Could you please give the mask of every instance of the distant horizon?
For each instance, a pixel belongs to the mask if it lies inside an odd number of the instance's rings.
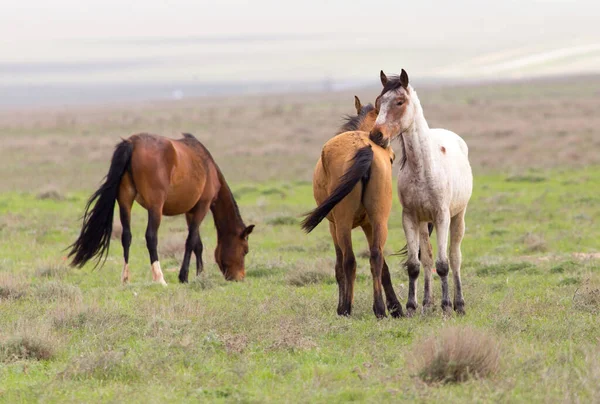
[[[440,1],[428,0],[408,5],[387,0],[375,5],[365,0],[351,2],[307,0],[301,3],[282,4],[273,0],[257,0],[251,4],[238,0],[225,0],[218,2],[182,0],[148,0],[124,4],[117,0],[90,1],[60,0],[50,3],[39,0],[23,0],[5,5],[0,16],[0,87],[13,92],[3,94],[0,105],[45,101],[63,103],[80,94],[83,100],[162,95],[167,87],[177,96],[184,84],[194,87],[193,95],[226,91],[230,83],[249,83],[250,90],[293,87],[292,83],[311,83],[307,87],[356,85],[371,80],[381,69],[393,73],[405,68],[413,78],[428,81],[482,81],[600,73],[600,3],[589,0],[511,0],[499,3],[484,3],[474,0]],[[36,91],[53,91],[52,95],[35,95]],[[128,94],[125,89],[135,89],[135,94]]]

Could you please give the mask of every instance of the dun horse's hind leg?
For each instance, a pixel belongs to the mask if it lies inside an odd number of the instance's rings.
[[[152,208],[148,210],[148,223],[146,233],[146,242],[150,257],[153,281],[166,285],[159,261],[157,249],[158,239],[157,235],[162,216],[162,206],[159,208]]]
[[[389,268],[384,258],[382,257],[381,283],[383,287],[386,297],[387,308],[392,317],[402,317],[403,315],[402,307],[393,288]],[[372,225],[369,223],[362,226],[362,228],[367,238],[368,243],[371,250],[373,245],[372,238]]]
[[[450,224],[450,217],[449,212],[442,212],[439,217],[436,218],[435,223],[435,228],[437,237],[438,249],[438,254],[436,264],[436,271],[440,277],[442,286],[442,302],[441,306],[444,311],[448,311],[451,310],[451,303],[449,297],[447,276],[449,271],[447,252],[448,240],[448,235]]]
[[[122,283],[126,284],[130,278],[128,262],[129,258],[129,252],[132,238],[130,226],[131,214],[131,210],[135,196],[135,190],[129,179],[127,174],[123,179],[119,189],[118,200],[120,219],[122,227],[122,231],[121,240],[123,249],[124,263],[121,279]]]
[[[450,230],[450,266],[453,274],[454,288],[454,310],[459,314],[465,314],[465,304],[462,292],[462,288],[460,274],[461,263],[462,259],[461,248],[461,243],[464,235],[465,227],[465,223],[464,219],[465,215],[465,209],[451,219]]]
[[[417,287],[417,281],[420,270],[420,264],[418,256],[419,250],[419,222],[417,218],[411,215],[405,210],[403,212],[403,227],[407,242],[408,258],[407,256],[406,266],[409,278],[409,287],[407,305],[407,315],[412,316],[418,307],[416,291]]]
[[[336,227],[336,238],[342,252],[342,265],[345,276],[345,284],[343,304],[341,310],[337,310],[339,315],[350,315],[351,313],[354,294],[354,286],[356,274],[356,259],[352,247],[351,228],[347,227],[343,227],[338,224]]]
[[[189,265],[192,251],[195,251],[197,262],[197,275],[198,273],[198,263],[201,262],[201,247],[199,256],[197,249],[199,244],[201,245],[199,231],[199,227],[207,212],[210,206],[210,202],[201,202],[190,212],[186,213],[186,219],[188,226],[188,236],[186,240],[184,257],[179,274],[179,280],[182,284],[188,282],[189,270]]]
[[[343,254],[341,249],[337,242],[336,235],[336,230],[334,222],[329,222],[330,231],[334,244],[336,255],[335,272],[339,295],[337,311],[338,315],[343,315],[345,308],[344,304],[345,298],[345,288],[346,282],[344,270],[343,265]]]
[[[420,258],[424,271],[424,287],[423,306],[423,310],[426,310],[431,307],[433,303],[431,286],[432,282],[433,254],[428,231],[428,223],[420,223]]]

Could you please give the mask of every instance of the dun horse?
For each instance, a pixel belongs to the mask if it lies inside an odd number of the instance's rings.
[[[366,235],[369,245],[374,297],[373,310],[376,316],[380,318],[386,316],[386,307],[383,299],[382,286],[387,300],[387,308],[392,316],[397,317],[402,316],[402,308],[393,289],[389,269],[382,254],[387,237],[387,224],[391,208],[392,197],[391,184],[393,152],[378,146],[370,140],[367,132],[357,131],[365,123],[369,130],[374,121],[368,122],[369,117],[376,118],[376,113],[372,105],[362,107],[356,97],[357,117],[350,117],[342,129],[343,133],[337,135],[325,144],[314,172],[313,185],[314,196],[318,207],[307,215],[302,224],[303,229],[308,232],[312,231],[323,219],[327,217],[336,253],[335,272],[339,290],[339,298],[337,311],[338,315],[351,315],[356,271],[356,262],[352,247],[351,229],[360,226]]]
[[[398,191],[403,210],[403,227],[407,241],[408,253],[406,265],[409,277],[407,310],[410,315],[416,310],[416,282],[420,271],[419,246],[425,251],[429,241],[427,222],[433,222],[436,231],[438,247],[436,269],[442,284],[442,310],[451,311],[447,277],[449,270],[447,251],[448,234],[450,233],[450,265],[454,280],[454,310],[460,314],[465,314],[460,274],[462,256],[460,247],[465,231],[465,214],[472,190],[472,173],[468,158],[468,148],[463,139],[453,132],[442,129],[430,129],[426,120],[416,91],[410,86],[407,73],[402,69],[401,76],[388,79],[382,71],[381,78],[383,89],[375,104],[380,113],[369,136],[379,144],[388,145],[395,138],[400,137],[403,154],[398,180]],[[431,290],[431,261],[431,254],[423,254],[425,275],[423,307],[432,305]]]
[[[188,227],[188,235],[185,245],[185,252],[179,275],[180,282],[187,282],[191,253],[196,255],[196,274],[202,271],[202,244],[199,233],[199,225],[211,209],[217,231],[217,246],[215,252],[215,259],[226,280],[242,280],[245,275],[245,256],[248,252],[248,237],[255,225],[246,226],[241,217],[236,202],[224,177],[208,150],[192,135],[184,134],[182,139],[174,140],[150,134],[136,134],[117,144],[105,181],[87,202],[80,236],[70,247],[71,265],[80,267],[96,256],[99,261],[108,254],[110,243],[115,202],[119,205],[120,218],[123,230],[121,238],[124,256],[124,263],[121,280],[125,284],[129,279],[129,250],[132,238],[130,229],[131,209],[135,200],[148,211],[148,223],[146,233],[146,243],[149,252],[153,281],[166,285],[160,265],[157,250],[157,235],[162,215],[174,215],[185,214]]]

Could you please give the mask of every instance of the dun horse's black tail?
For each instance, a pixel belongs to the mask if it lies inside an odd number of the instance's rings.
[[[305,218],[302,222],[302,228],[308,233],[312,231],[329,213],[339,202],[351,192],[359,181],[363,180],[363,186],[365,186],[368,180],[371,164],[373,160],[373,151],[370,146],[359,149],[354,156],[352,165],[342,177],[339,185],[334,190],[328,198],[315,209],[307,214]]]
[[[86,205],[81,232],[77,240],[70,247],[69,257],[73,257],[70,265],[80,267],[93,258],[98,256],[98,264],[108,253],[111,237],[113,223],[114,209],[122,177],[128,168],[133,150],[133,143],[123,139],[116,147],[112,157],[110,168],[104,182],[96,192],[91,196]]]
[[[395,254],[392,255],[407,256],[408,254],[408,247],[406,244],[404,247]],[[433,223],[428,223],[428,232],[430,237],[434,229],[434,227]],[[418,257],[420,260],[421,256],[421,251],[419,247]]]

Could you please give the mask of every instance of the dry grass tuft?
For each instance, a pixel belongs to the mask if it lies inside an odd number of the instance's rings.
[[[330,283],[334,281],[332,274],[334,270],[334,263],[329,259],[320,259],[310,262],[302,261],[295,264],[293,269],[289,272],[286,278],[287,283],[293,286],[304,286],[323,283]]]
[[[37,268],[36,273],[39,277],[54,278],[62,279],[69,271],[69,267],[65,261],[49,261],[43,263]]]
[[[577,289],[574,294],[573,299],[573,305],[577,310],[585,311],[596,314],[600,314],[600,286],[592,285],[588,279],[582,287]]]
[[[182,260],[185,250],[186,237],[188,237],[183,233],[177,233],[175,234],[170,234],[160,240],[158,248],[159,250],[160,257],[164,257],[166,259],[171,259],[179,262]]]
[[[52,343],[34,335],[19,335],[6,340],[0,344],[0,363],[11,362],[21,360],[48,360],[54,358],[54,349]]]
[[[435,336],[431,336],[415,347],[410,360],[412,368],[421,379],[429,384],[438,382],[445,383],[454,383],[463,382],[471,378],[482,378],[495,373],[498,369],[500,353],[498,344],[493,337],[470,327],[450,327]]]
[[[25,281],[21,278],[9,273],[0,273],[0,300],[5,299],[17,299],[25,296],[27,291],[28,287]]]
[[[543,237],[539,235],[532,233],[527,233],[522,239],[525,246],[526,251],[531,252],[542,252],[547,251],[547,246],[545,241]]]
[[[280,215],[275,215],[267,219],[266,222],[268,225],[275,226],[294,226],[298,224],[299,223],[298,218],[294,217],[296,216],[282,214]]]
[[[109,350],[111,351],[101,352],[87,356],[77,358],[69,364],[65,370],[60,375],[64,378],[79,380],[86,379],[109,380],[125,380],[129,382],[139,379],[140,375],[138,370],[126,362],[126,352]]]
[[[78,303],[82,302],[82,293],[79,287],[58,281],[49,281],[41,284],[35,288],[34,295],[41,300],[52,301],[66,300],[71,302]]]
[[[49,186],[44,188],[37,194],[36,198],[40,200],[48,200],[61,201],[65,199],[64,195],[56,188],[52,186]]]
[[[113,222],[112,230],[111,235],[111,239],[116,240],[120,240],[121,238],[123,229],[120,220],[116,219]]]

